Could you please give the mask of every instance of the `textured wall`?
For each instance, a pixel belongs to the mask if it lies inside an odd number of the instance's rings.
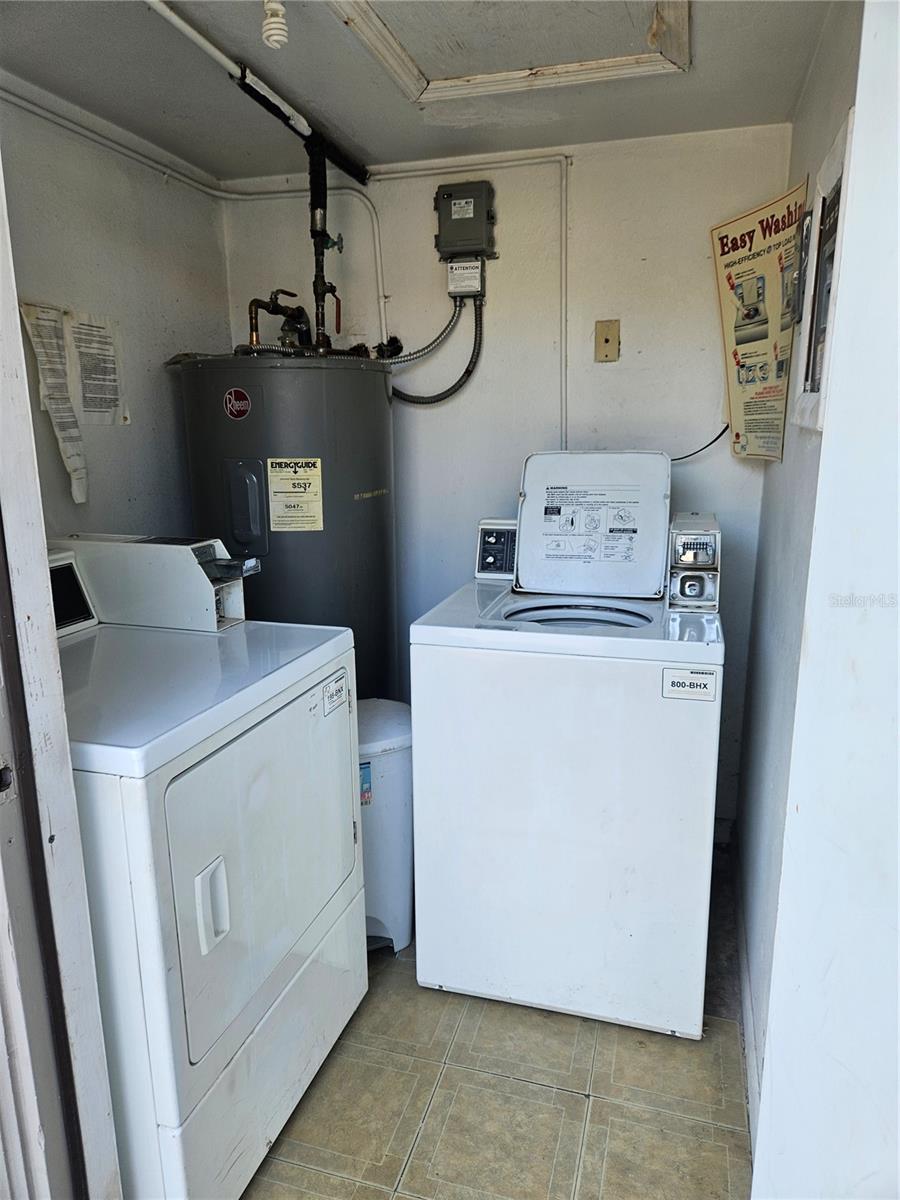
[[[123,384],[131,419],[127,426],[85,426],[84,439],[89,478],[89,502],[75,506],[47,413],[38,409],[36,378],[31,379],[35,433],[47,531],[137,532],[183,534],[191,531],[180,411],[161,363],[187,347],[218,351],[228,349],[226,274],[219,203],[42,120],[0,102],[0,121],[16,278],[20,299],[72,308],[118,319],[121,335]]]
[[[895,345],[898,325],[898,112],[886,97],[896,85],[898,66],[898,6],[867,1],[864,11],[853,141],[842,193],[845,221],[843,252],[830,333],[832,355],[803,618],[764,1065],[755,1151],[753,1196],[758,1200],[887,1199],[900,1195],[898,1175],[897,700],[898,363],[884,348]]]
[[[794,706],[803,627],[803,609],[815,504],[821,434],[787,423],[784,462],[766,466],[760,525],[758,562],[752,631],[742,782],[740,849],[742,865],[742,897],[749,981],[748,1062],[751,1098],[755,1100],[764,1056],[769,987],[779,885]],[[817,173],[853,103],[863,5],[839,3],[831,6],[797,111],[792,140],[790,176],[792,184],[809,175],[813,190]]]

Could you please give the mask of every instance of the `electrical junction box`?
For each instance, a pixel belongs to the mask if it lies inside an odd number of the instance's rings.
[[[452,297],[483,297],[485,293],[485,264],[483,258],[468,260],[453,260],[448,263],[448,295]]]
[[[494,233],[495,218],[493,185],[485,180],[440,185],[436,191],[434,205],[438,218],[438,232],[435,238],[435,246],[442,261],[480,256],[490,258],[496,257]]]
[[[607,362],[618,361],[620,352],[620,323],[618,319],[595,322],[595,362]]]

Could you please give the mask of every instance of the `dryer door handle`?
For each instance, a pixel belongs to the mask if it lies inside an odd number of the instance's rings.
[[[201,954],[205,956],[226,936],[230,929],[230,915],[226,864],[223,857],[219,856],[195,877],[195,900],[198,931]]]

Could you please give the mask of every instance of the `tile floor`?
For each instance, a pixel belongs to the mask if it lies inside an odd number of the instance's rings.
[[[751,1184],[733,911],[727,862],[716,862],[704,1039],[692,1042],[576,1017],[418,988],[413,953],[370,955],[370,991],[246,1191],[244,1200],[389,1200],[393,1197],[456,1200],[747,1200]]]

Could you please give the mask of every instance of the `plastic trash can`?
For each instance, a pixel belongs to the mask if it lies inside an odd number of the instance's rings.
[[[366,902],[367,935],[390,940],[396,954],[412,941],[413,904],[413,835],[412,824],[411,713],[408,704],[389,700],[371,699],[360,701],[358,709],[362,843]]]

